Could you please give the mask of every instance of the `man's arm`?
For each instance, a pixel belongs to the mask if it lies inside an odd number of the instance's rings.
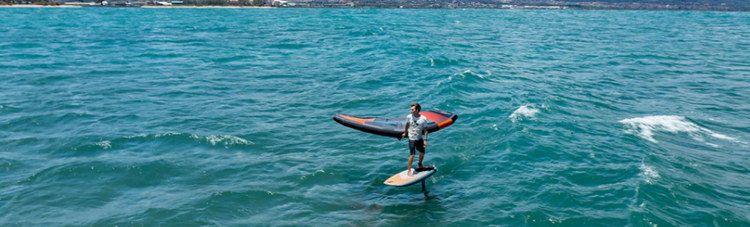
[[[426,127],[423,127],[424,136],[423,147],[426,148],[427,144],[427,139],[428,131]]]
[[[407,119],[407,124],[406,122],[404,133],[403,133],[401,138],[402,138],[406,137],[410,123],[409,123]]]

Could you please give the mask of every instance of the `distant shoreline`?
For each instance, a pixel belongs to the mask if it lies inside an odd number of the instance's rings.
[[[37,8],[52,7],[71,8],[78,8],[82,6],[66,5],[50,5],[44,6],[46,5],[39,5],[26,4],[22,5],[0,5],[0,8]]]
[[[121,8],[119,7],[126,8],[277,8],[279,7],[263,6],[100,6],[96,5],[92,6],[68,5],[41,5],[25,4],[20,5],[0,5],[0,8],[57,8],[55,7],[64,8]]]
[[[520,10],[613,10],[636,11],[703,11],[726,12],[748,12],[750,9],[725,8],[721,9],[694,9],[674,8],[670,9],[658,8],[639,8],[597,7],[587,6],[583,7],[579,6],[553,6],[562,8],[550,9],[546,9],[542,7],[551,7],[548,5],[543,6],[531,5],[520,5],[516,8],[484,7],[415,7],[413,6],[399,7],[365,6],[343,7],[308,6],[307,7],[293,6],[286,7],[270,6],[244,6],[228,5],[224,6],[218,5],[206,5],[202,6],[188,5],[174,5],[170,6],[154,5],[122,6],[81,5],[47,5],[25,4],[18,4],[16,5],[0,5],[0,8],[88,8],[117,8],[121,7],[128,8],[202,8],[245,8],[260,9],[283,8],[342,8],[365,9],[396,9],[400,8],[407,9],[488,9],[507,10],[511,9]]]

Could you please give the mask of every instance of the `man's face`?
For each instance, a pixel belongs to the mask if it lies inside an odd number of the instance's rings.
[[[414,106],[413,105],[410,109],[412,114],[417,114],[418,113],[416,107]]]

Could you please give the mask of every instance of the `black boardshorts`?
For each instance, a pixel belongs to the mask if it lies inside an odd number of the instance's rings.
[[[410,155],[415,155],[415,148],[421,153],[425,153],[424,142],[423,138],[418,140],[409,140],[409,145]]]

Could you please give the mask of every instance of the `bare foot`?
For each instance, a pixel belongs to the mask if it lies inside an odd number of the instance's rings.
[[[408,170],[407,173],[407,175],[411,177],[412,175],[413,177],[413,174],[411,170]]]

